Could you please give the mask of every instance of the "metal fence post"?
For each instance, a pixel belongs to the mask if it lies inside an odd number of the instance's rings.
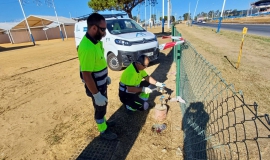
[[[180,63],[182,51],[181,49],[181,45],[178,45],[176,49],[177,55],[176,59],[177,61],[177,65],[176,80],[176,96],[180,96]],[[182,35],[178,32],[178,34],[176,35],[180,36]]]
[[[171,36],[174,36],[175,34],[175,27],[176,26],[172,25],[172,31]],[[174,48],[176,47],[173,48],[173,52],[174,62],[175,62],[176,58],[175,60],[176,54]],[[176,41],[172,39],[172,42]]]

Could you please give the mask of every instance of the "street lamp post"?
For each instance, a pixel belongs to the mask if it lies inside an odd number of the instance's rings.
[[[55,0],[52,0],[52,4],[54,9],[57,20],[60,32],[61,37],[64,42],[64,38],[63,35],[59,21],[57,13],[55,8],[54,1]]]
[[[28,29],[31,39],[34,45],[35,45],[35,41],[30,29],[27,19],[25,15],[24,10],[22,6],[21,0],[19,0],[20,6],[22,10],[23,15]]]
[[[146,0],[145,2],[145,23],[144,21],[145,25],[145,29],[147,30],[146,19]]]
[[[52,6],[54,10],[56,17],[60,32],[60,35],[63,41],[64,41],[63,33],[62,32],[58,17],[54,3],[54,0],[46,0],[46,1],[50,8]]]
[[[221,25],[222,17],[223,17],[223,13],[226,1],[227,0],[224,0],[222,9],[221,16],[219,18],[219,22],[218,27],[216,32],[219,33]]]
[[[188,17],[187,18],[189,19],[187,19],[189,23],[190,17],[190,2],[189,4],[189,10]]]
[[[151,12],[152,4],[150,0],[149,4],[150,2],[150,14],[149,25],[151,29],[152,18],[152,14],[151,16],[152,13]]]
[[[214,14],[214,9],[212,12],[212,20],[213,22]],[[212,6],[214,6],[214,3],[212,3]]]
[[[167,3],[168,7],[167,5],[168,9],[168,10],[167,13],[168,11],[167,20],[167,26],[169,30],[170,26],[170,0],[166,1],[169,3]]]
[[[193,19],[191,20],[194,20],[195,15],[197,8],[199,0],[197,0],[197,2],[194,12]]]
[[[162,2],[162,33],[164,33],[164,22],[165,24],[164,15],[164,0]]]

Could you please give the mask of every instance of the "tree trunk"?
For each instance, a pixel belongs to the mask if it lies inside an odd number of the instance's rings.
[[[132,14],[131,10],[130,10],[126,11],[126,12],[131,20],[132,18]]]

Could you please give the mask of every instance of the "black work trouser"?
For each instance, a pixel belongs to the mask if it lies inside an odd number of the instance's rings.
[[[129,93],[128,93],[124,91],[119,90],[119,97],[121,102],[125,105],[127,105],[134,109],[141,110],[139,111],[144,111],[144,107],[143,107],[145,100],[144,100],[139,97],[140,93],[133,94]],[[146,81],[143,81],[141,82],[139,87],[147,87],[151,84],[150,83]]]
[[[92,93],[91,93],[85,83],[85,87],[87,96],[91,97],[92,99],[93,104],[95,111],[95,113],[94,118],[97,119],[103,119],[106,114],[107,106],[107,101],[106,104],[103,106],[99,106],[95,104],[95,100]],[[107,84],[103,85],[99,87],[98,86],[98,91],[104,96],[107,98],[108,98],[107,95],[107,85],[105,85]]]

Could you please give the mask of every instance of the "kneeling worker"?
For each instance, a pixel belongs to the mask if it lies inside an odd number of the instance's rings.
[[[147,110],[149,106],[149,104],[147,101],[149,97],[149,94],[152,93],[152,89],[149,88],[149,83],[157,86],[158,87],[163,87],[164,85],[163,83],[159,82],[158,83],[155,79],[148,75],[144,69],[148,66],[149,62],[149,58],[145,55],[141,55],[137,60],[137,61],[130,64],[122,73],[119,85],[119,94],[120,100],[125,106],[128,111],[138,111],[136,110],[142,111]],[[143,78],[145,81],[141,82]]]

